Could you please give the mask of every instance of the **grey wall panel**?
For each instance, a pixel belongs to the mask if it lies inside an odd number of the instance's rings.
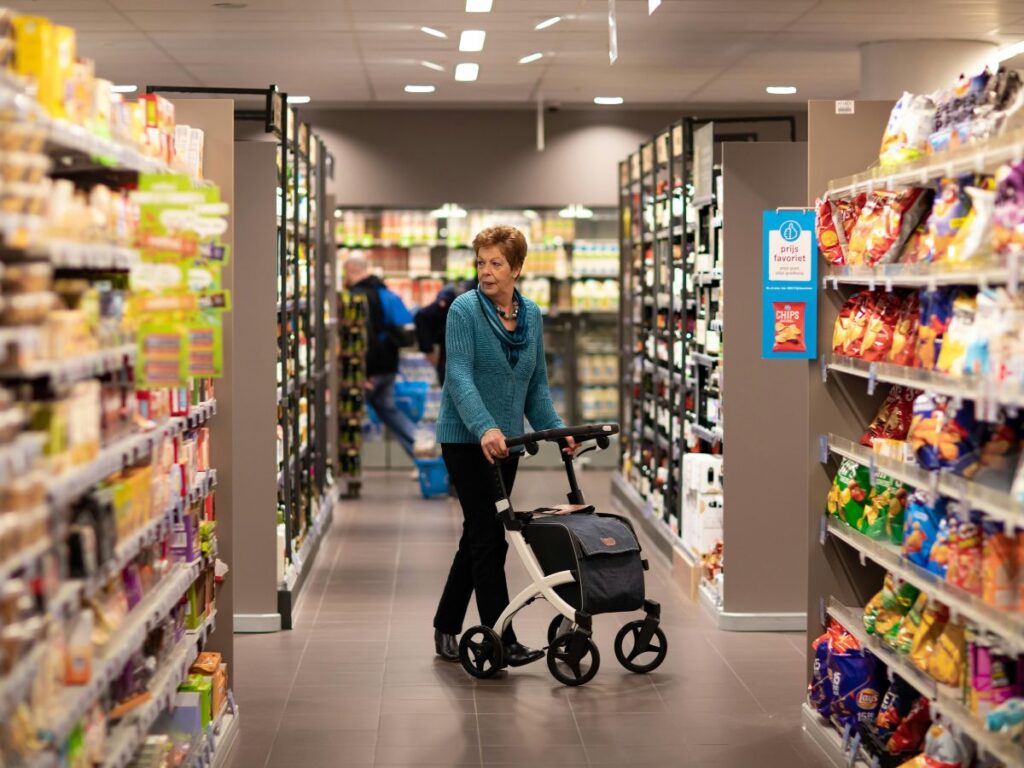
[[[562,110],[546,114],[546,150],[536,151],[536,113],[532,110],[486,109],[464,110],[302,110],[301,117],[316,127],[337,162],[332,188],[339,206],[433,207],[449,200],[472,207],[550,207],[576,203],[598,206],[617,206],[618,200],[615,159],[629,155],[639,144],[686,113],[682,108],[676,111]],[[722,128],[731,132],[756,131],[764,141],[788,140],[788,126],[780,124],[734,124]],[[798,138],[803,134],[805,121],[800,114],[797,121]]]
[[[761,360],[762,211],[779,207],[802,206],[806,192],[806,145],[802,143],[757,143],[723,144],[723,273],[724,323],[723,408],[726,439],[724,454],[724,526],[725,560],[724,611],[731,613],[802,613],[806,604],[805,513],[806,492],[803,471],[807,429],[807,390],[806,365],[800,361]]]
[[[231,391],[233,410],[238,414],[231,437],[236,477],[233,500],[235,558],[231,564],[236,587],[234,614],[261,615],[277,613],[276,435],[277,417],[276,360],[277,353],[276,238],[276,144],[263,142],[237,142],[234,149],[236,161],[236,213],[235,284],[233,322],[236,329],[232,373],[235,384]]]

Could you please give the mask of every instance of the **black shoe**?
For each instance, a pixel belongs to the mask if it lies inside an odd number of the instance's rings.
[[[513,667],[519,667],[536,661],[544,657],[544,651],[531,649],[517,642],[505,646],[504,651],[504,660],[506,665]]]
[[[454,662],[459,661],[459,657],[458,642],[454,634],[443,633],[439,630],[435,630],[434,640],[436,653],[445,661]]]

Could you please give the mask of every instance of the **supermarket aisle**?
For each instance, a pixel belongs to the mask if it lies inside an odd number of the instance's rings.
[[[236,692],[242,710],[243,738],[233,768],[335,768],[339,766],[404,766],[573,765],[643,766],[682,765],[710,768],[757,765],[763,768],[826,765],[825,759],[800,731],[799,710],[804,684],[803,636],[718,633],[699,606],[689,603],[668,579],[666,567],[650,549],[649,593],[662,602],[670,655],[661,669],[646,678],[627,673],[616,663],[612,645],[620,617],[599,617],[596,634],[602,654],[602,668],[593,682],[580,689],[565,689],[551,678],[543,661],[489,681],[475,682],[457,666],[434,658],[430,621],[451,557],[462,514],[446,501],[422,501],[403,472],[369,476],[362,501],[343,505],[317,562],[296,630],[274,635],[236,637]],[[516,489],[518,506],[539,505],[562,493],[562,473],[522,472]],[[542,601],[525,610],[517,623],[521,639],[539,646],[552,613]],[[609,510],[607,473],[589,472],[582,477],[589,501]],[[510,587],[514,593],[526,579],[510,552]]]

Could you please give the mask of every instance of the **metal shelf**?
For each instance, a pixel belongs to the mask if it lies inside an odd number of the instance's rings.
[[[868,448],[845,438],[829,434],[823,447],[833,454],[847,458],[916,488],[942,494],[1014,527],[1024,527],[1024,508],[1010,493],[989,487],[946,472],[931,472],[913,464],[878,455]]]
[[[75,270],[128,271],[140,261],[139,250],[109,243],[89,243],[61,240],[51,240],[36,248],[31,249],[31,255],[46,256],[56,269]]]
[[[701,425],[694,423],[690,423],[691,433],[708,442],[715,443],[721,443],[724,439],[724,434],[721,428],[717,427],[709,430]]]
[[[1017,129],[975,144],[969,144],[889,169],[877,168],[848,177],[832,180],[828,187],[829,195],[835,198],[850,197],[860,193],[883,189],[897,189],[910,186],[922,186],[935,179],[956,177],[964,173],[994,171],[1007,162],[1019,163],[1024,157],[1024,129]]]
[[[0,369],[0,380],[30,380],[47,379],[52,386],[68,385],[98,376],[123,370],[133,364],[137,353],[137,344],[132,343],[106,349],[67,359],[39,362],[22,368]]]
[[[833,599],[827,611],[867,650],[883,661],[891,671],[899,675],[930,701],[931,709],[959,727],[982,751],[997,758],[1006,765],[1024,765],[1024,748],[1004,735],[988,731],[980,720],[964,706],[960,689],[940,684],[912,664],[906,656],[901,655],[874,635],[870,635],[863,629],[863,608],[845,607]]]
[[[839,285],[852,285],[865,286],[872,290],[882,286],[889,292],[895,287],[910,287],[934,289],[939,286],[960,285],[997,285],[1016,282],[1015,271],[1004,264],[989,259],[970,261],[960,265],[947,263],[927,264],[887,264],[874,267],[834,266],[828,269],[822,278],[823,287],[837,289]]]
[[[956,377],[948,374],[881,362],[870,362],[850,357],[826,353],[824,363],[826,369],[875,381],[898,385],[963,399],[1012,407],[1024,407],[1024,387],[1010,382],[992,382],[972,376]],[[869,382],[869,391],[873,388]]]
[[[1024,652],[1024,617],[1003,612],[986,604],[977,596],[954,587],[936,575],[903,558],[899,547],[890,543],[871,539],[831,516],[827,523],[828,533],[861,553],[864,558],[871,560],[897,576],[916,586],[948,607],[952,612],[979,624],[1011,645],[1014,652]]]
[[[719,365],[722,361],[721,356],[715,355],[709,355],[697,352],[691,352],[688,357],[694,360],[702,366],[710,368]]]

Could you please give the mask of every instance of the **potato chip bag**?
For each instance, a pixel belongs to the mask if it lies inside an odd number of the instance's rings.
[[[1004,255],[1013,250],[1021,250],[1024,246],[1024,162],[1005,164],[998,172],[996,178],[996,195],[994,203],[992,236],[994,249],[997,254]]]
[[[952,555],[946,578],[948,583],[972,594],[982,595],[982,568],[983,552],[981,528],[975,521],[960,521],[956,527],[955,537],[953,533],[953,522],[950,523],[951,535],[950,539]],[[973,518],[978,519],[974,514]]]
[[[938,682],[950,686],[960,686],[962,679],[966,650],[966,638],[965,629],[961,624],[947,623],[936,640],[934,649],[929,657],[926,671]]]
[[[920,592],[915,586],[887,574],[881,591],[865,606],[864,621],[865,629],[870,634],[875,634],[883,638],[890,633],[894,634],[902,618],[910,611]]]
[[[920,317],[917,348],[917,366],[927,370],[933,370],[940,351],[944,335],[952,316],[952,303],[956,292],[955,289],[941,289],[934,291],[922,291],[920,299]]]
[[[1015,610],[1017,601],[1017,581],[1019,569],[1016,538],[1007,536],[1003,522],[986,518],[983,523],[982,582],[982,598],[985,603],[1001,610],[1011,611]]]
[[[927,256],[927,218],[924,218],[913,231],[905,244],[902,252],[898,260],[900,263],[909,264],[919,263],[925,261]]]
[[[870,724],[874,721],[884,690],[886,679],[883,665],[871,653],[859,648],[845,648],[834,645],[829,660],[829,669],[833,687],[831,709],[832,719],[841,729],[848,725],[855,727],[860,723]]]
[[[943,179],[933,202],[931,212],[927,219],[927,229],[924,240],[923,262],[935,262],[944,260],[949,246],[962,228],[971,209],[971,199],[966,190],[967,186],[973,182],[973,175],[967,175],[957,179]]]
[[[955,538],[955,529],[959,522],[947,516],[940,520],[931,549],[929,553],[926,565],[927,570],[944,579],[947,577],[948,570],[953,560],[953,542]]]
[[[901,313],[903,301],[899,294],[889,293],[884,293],[878,296],[867,322],[865,332],[860,344],[861,358],[867,361],[885,361],[892,347],[897,324]]]
[[[962,263],[988,255],[990,250],[992,221],[996,194],[988,178],[978,186],[967,187],[966,191],[971,201],[971,209],[965,222],[948,247],[946,260],[950,262]]]
[[[819,249],[823,257],[831,264],[846,265],[849,239],[860,212],[866,202],[867,195],[863,193],[854,198],[834,200],[827,195],[816,202],[816,232]]]
[[[888,539],[892,533],[889,525],[890,518],[895,518],[901,535],[905,505],[910,494],[908,487],[887,475],[878,473],[867,499],[864,513],[857,526],[858,530],[873,539]],[[899,539],[893,543],[902,543],[902,534]]]
[[[914,230],[931,204],[931,191],[920,188],[911,188],[899,191],[875,191],[868,199],[857,221],[850,238],[847,263],[854,266],[873,266],[896,261]]]
[[[875,418],[861,437],[860,443],[867,447],[872,447],[875,439],[896,440],[903,440],[907,439],[912,422],[914,404],[919,394],[916,390],[896,385],[892,387],[886,397]]]
[[[919,491],[911,495],[906,514],[902,552],[904,557],[918,566],[927,567],[928,559],[936,537],[940,522],[945,516],[946,500],[940,497],[933,504],[925,492]]]
[[[913,705],[920,695],[912,686],[900,677],[896,675],[882,699],[874,725],[875,734],[883,741],[890,737],[909,713]]]
[[[920,320],[920,299],[919,294],[915,292],[906,297],[902,304],[893,333],[892,345],[888,351],[887,358],[888,362],[901,365],[914,366],[917,360],[917,343]]]
[[[861,342],[867,329],[867,323],[874,308],[875,296],[873,292],[865,290],[857,293],[846,302],[838,314],[834,328],[833,339],[833,352],[857,358],[860,354]]]
[[[812,669],[812,677],[808,687],[808,704],[816,711],[824,717],[828,717],[831,711],[832,687],[828,674],[828,662],[832,632],[831,626],[827,632],[815,640],[812,646],[814,653],[814,659]]]
[[[915,701],[910,710],[895,731],[886,746],[887,750],[890,754],[897,755],[916,752],[920,749],[931,723],[929,701],[926,697],[922,696]]]
[[[949,469],[958,473],[969,471],[979,459],[979,446],[984,434],[983,426],[975,418],[973,401],[966,401],[954,415],[950,413],[951,402],[947,399],[926,394],[918,397],[914,402],[912,419],[908,436],[908,440],[921,467],[930,470]]]
[[[879,159],[881,167],[887,167],[911,161],[926,156],[930,136],[934,129],[936,106],[929,96],[904,92],[892,109],[883,137]]]
[[[962,375],[967,349],[972,339],[973,327],[977,305],[976,297],[960,290],[953,301],[951,318],[943,336],[941,348],[934,370],[956,376]]]
[[[902,619],[895,633],[891,633],[883,639],[901,655],[905,655],[910,652],[914,638],[919,630],[922,621],[922,617],[928,603],[928,596],[922,592],[918,596],[911,608]]]
[[[923,612],[920,625],[911,645],[910,660],[920,670],[927,672],[929,659],[935,648],[936,643],[949,620],[949,610],[933,600]]]
[[[833,488],[829,495],[827,506],[829,513],[838,517],[852,527],[856,527],[863,514],[870,486],[870,474],[868,468],[848,459],[843,459],[833,483]]]
[[[803,352],[807,350],[805,334],[806,302],[774,302],[773,306],[775,319],[775,332],[773,352]]]

